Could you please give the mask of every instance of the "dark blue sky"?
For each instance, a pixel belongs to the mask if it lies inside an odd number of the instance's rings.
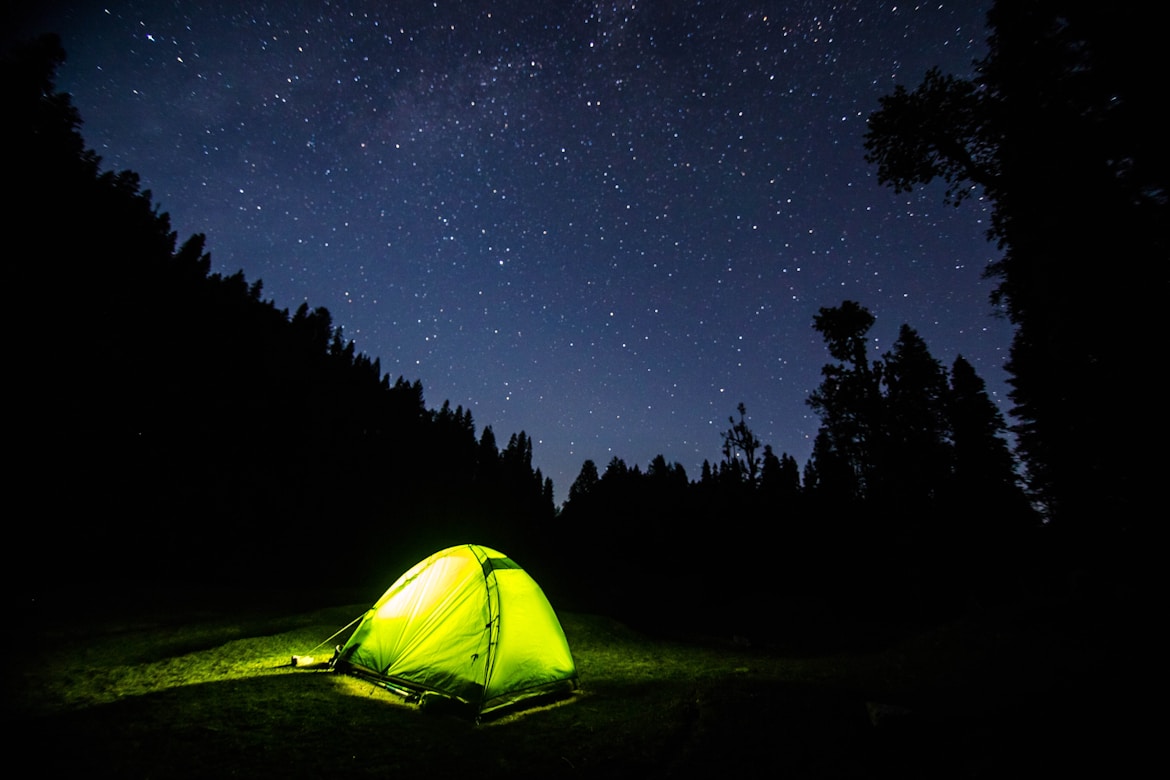
[[[84,137],[110,170],[135,169],[181,236],[206,232],[214,270],[263,280],[264,297],[291,311],[303,301],[328,308],[348,338],[392,375],[421,380],[429,406],[462,405],[502,440],[522,429],[534,439],[534,460],[563,499],[586,458],[603,467],[614,456],[643,467],[659,453],[697,477],[703,459],[717,462],[728,417],[742,400],[761,440],[805,463],[819,422],[804,405],[829,357],[811,323],[818,308],[856,299],[877,315],[871,358],[889,348],[900,324],[909,323],[947,367],[959,353],[973,363],[1007,412],[1003,380],[1011,327],[994,316],[982,271],[998,252],[984,237],[988,210],[977,201],[956,209],[944,206],[938,189],[899,195],[878,185],[861,147],[866,117],[897,83],[915,87],[931,65],[963,76],[984,52],[986,2],[473,2],[163,2],[46,3],[35,27],[60,33],[69,58],[58,79],[82,113]],[[295,420],[270,419],[271,428],[297,425]]]

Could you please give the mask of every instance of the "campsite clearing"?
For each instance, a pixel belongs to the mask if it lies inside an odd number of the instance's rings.
[[[1107,681],[1096,679],[1093,653],[1049,616],[1017,612],[938,627],[873,651],[804,656],[715,638],[696,643],[657,641],[601,616],[560,613],[582,686],[570,699],[477,724],[463,717],[423,711],[366,681],[326,671],[293,668],[291,655],[305,654],[367,608],[349,599],[341,607],[305,608],[296,598],[240,600],[238,596],[209,604],[192,599],[81,617],[66,626],[55,607],[25,604],[29,624],[20,627],[25,663],[6,666],[4,711],[9,742],[16,747],[15,766],[31,761],[51,777],[74,773],[127,777],[319,777],[343,773],[352,777],[386,777],[397,770],[437,777],[475,769],[477,777],[680,777],[772,774],[801,777],[962,776],[993,777],[1079,765],[1107,725],[1086,718],[1085,704]]]

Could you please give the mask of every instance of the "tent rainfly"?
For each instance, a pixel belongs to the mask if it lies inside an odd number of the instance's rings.
[[[424,702],[436,696],[462,703],[479,716],[536,696],[573,691],[579,681],[566,637],[555,613],[540,587],[523,569],[499,551],[467,543],[439,551],[409,569],[370,608],[335,658],[334,669],[367,677]]]

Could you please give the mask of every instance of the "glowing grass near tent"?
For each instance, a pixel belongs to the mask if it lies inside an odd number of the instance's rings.
[[[399,774],[442,776],[475,772],[481,778],[764,776],[1002,776],[1030,768],[1044,776],[1076,727],[1090,721],[1065,693],[1065,680],[1076,679],[1076,696],[1101,673],[1056,626],[1020,622],[1012,615],[964,621],[864,651],[815,652],[747,647],[727,640],[689,643],[654,640],[604,616],[565,612],[560,617],[584,687],[558,705],[523,708],[477,726],[463,718],[423,716],[400,698],[359,677],[294,668],[289,657],[306,653],[369,608],[346,591],[328,608],[305,612],[286,592],[229,604],[184,603],[159,592],[155,608],[59,622],[54,598],[22,634],[35,652],[35,662],[7,666],[9,695],[2,700],[18,765],[28,763],[47,775],[194,778],[226,776],[383,778]],[[874,727],[870,705],[906,707],[914,714],[897,728]],[[1018,747],[1035,744],[1035,765],[1021,765]]]

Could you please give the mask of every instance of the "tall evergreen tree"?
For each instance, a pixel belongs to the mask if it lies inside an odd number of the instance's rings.
[[[588,500],[595,490],[600,479],[596,465],[593,460],[587,459],[582,465],[580,472],[568,490],[567,505],[579,507]]]
[[[800,492],[800,474],[796,461],[791,455],[784,453],[777,457],[771,445],[765,445],[761,468],[760,487],[772,505],[790,505]]]
[[[1023,530],[1023,524],[1034,520],[1015,460],[1006,438],[1008,430],[1004,417],[987,393],[985,382],[961,355],[955,358],[951,371],[947,403],[952,432],[954,460],[953,489],[955,506],[972,509],[982,517],[980,523],[1016,525],[1017,532]]]
[[[875,477],[874,447],[880,434],[881,410],[881,365],[868,360],[868,333],[874,322],[873,314],[856,302],[846,300],[839,307],[821,308],[814,318],[814,326],[824,339],[831,356],[839,362],[822,367],[822,384],[811,393],[807,402],[821,417],[822,423],[813,456],[818,462],[812,476],[816,491],[823,490],[827,477],[834,482],[848,479],[849,487],[841,485],[835,489],[848,491],[842,495],[867,496]]]
[[[881,180],[900,192],[942,178],[950,201],[959,202],[979,191],[993,207],[990,234],[1004,253],[987,271],[997,282],[994,297],[1017,327],[1008,364],[1020,450],[1025,455],[1030,483],[1056,528],[1073,530],[1093,547],[1145,527],[1160,464],[1155,459],[1116,456],[1144,451],[1143,442],[1167,436],[1167,405],[1153,382],[1125,383],[1126,409],[1139,410],[1141,421],[1119,422],[1112,402],[1124,377],[1132,377],[1153,353],[1163,299],[1170,286],[1170,156],[1160,130],[1162,101],[1152,75],[1162,71],[1159,22],[1153,5],[1092,3],[1075,0],[998,0],[990,13],[989,52],[970,81],[931,72],[915,91],[898,86],[870,117],[865,146]]]
[[[951,435],[947,404],[947,372],[930,353],[924,341],[913,328],[903,323],[891,351],[884,355],[882,377],[885,391],[880,435],[876,437],[875,457],[880,491],[901,506],[913,505],[924,506],[933,501],[949,482],[952,465]]]

